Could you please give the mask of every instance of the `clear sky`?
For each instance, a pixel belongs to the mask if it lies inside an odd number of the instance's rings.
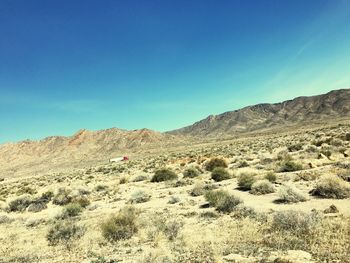
[[[277,102],[301,95],[315,95],[335,89],[350,87],[350,0],[255,0],[146,0],[102,0],[61,0],[57,1],[37,0],[0,0],[0,142],[16,141],[24,139],[38,139],[51,135],[70,135],[82,128],[94,130],[115,127],[128,129],[147,128],[164,131],[186,126],[207,116],[262,102]]]

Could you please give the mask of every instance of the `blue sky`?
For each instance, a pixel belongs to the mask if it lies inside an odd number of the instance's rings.
[[[128,129],[147,128],[164,131],[186,126],[211,114],[216,114],[253,104],[265,102],[277,102],[303,95],[315,95],[335,89],[350,87],[350,0],[293,0],[289,1],[257,0],[224,0],[220,1],[210,0],[153,0],[107,1],[77,0],[73,1],[15,0],[1,0],[0,8],[0,142],[16,141],[24,139],[38,139],[51,135],[70,135],[82,128],[94,130],[113,127]]]

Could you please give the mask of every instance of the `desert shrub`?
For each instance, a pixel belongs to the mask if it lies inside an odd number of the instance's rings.
[[[15,193],[18,195],[25,195],[23,194],[33,195],[37,193],[37,190],[27,186],[23,186],[21,187],[20,187],[18,191]]]
[[[125,239],[131,238],[137,231],[136,218],[137,214],[135,208],[131,207],[125,207],[116,215],[111,216],[110,218],[101,224],[101,229],[103,237],[108,240],[113,242]]]
[[[180,202],[180,198],[176,196],[170,196],[168,203],[170,204],[174,204]]]
[[[154,239],[154,235],[161,232],[162,233],[166,236],[169,241],[174,241],[178,235],[183,225],[182,221],[172,219],[168,220],[166,216],[155,215],[152,219],[151,224],[156,227],[153,231],[149,232],[149,235],[153,236]]]
[[[318,152],[318,148],[314,145],[308,145],[306,148],[306,152],[310,153],[314,153]]]
[[[273,183],[276,182],[277,178],[276,174],[273,172],[268,172],[264,177],[264,178]]]
[[[250,173],[244,172],[239,175],[237,179],[238,179],[238,185],[239,189],[244,190],[244,191],[251,190],[251,187],[256,180],[256,177],[254,173]]]
[[[14,221],[16,219],[11,218],[6,215],[0,215],[0,224],[8,224]]]
[[[240,161],[238,165],[238,169],[239,168],[249,167],[249,163],[245,160],[241,161]]]
[[[129,201],[131,203],[143,203],[149,201],[151,197],[151,195],[142,190],[139,190],[135,192],[131,195],[131,197]]]
[[[279,211],[274,214],[271,226],[271,231],[285,231],[289,232],[294,235],[296,234],[307,235],[311,232],[312,228],[313,228],[320,222],[321,218],[317,213],[312,213],[308,214],[300,211],[286,210],[288,211]]]
[[[196,183],[194,187],[190,192],[190,195],[193,196],[198,196],[203,195],[206,191],[211,190],[217,189],[219,187],[216,185],[211,183],[207,184],[201,183]]]
[[[328,158],[329,159],[330,158],[332,154],[331,150],[328,150],[324,149],[320,151],[320,154],[322,154]]]
[[[119,179],[119,184],[127,184],[128,182],[128,178],[124,176]]]
[[[83,210],[83,209],[79,204],[75,203],[70,203],[65,206],[62,213],[59,217],[59,218],[64,219],[72,217],[75,217],[79,215]]]
[[[201,263],[215,263],[222,262],[217,258],[219,258],[212,246],[212,244],[208,242],[203,242],[194,248],[188,249],[182,248],[185,250],[180,253],[179,253],[176,258],[176,262],[182,262]]]
[[[39,212],[47,208],[47,204],[45,202],[41,201],[37,201],[32,203],[28,206],[28,212]]]
[[[335,165],[333,166],[343,169],[349,169],[350,171],[350,162],[337,162],[333,164]]]
[[[206,190],[205,191],[204,184],[201,184],[197,183],[190,192],[190,195],[193,196],[200,196],[204,194]]]
[[[207,171],[213,171],[215,167],[216,168],[218,167],[227,168],[228,166],[228,165],[226,161],[222,158],[213,158],[211,159],[206,163],[205,168]]]
[[[181,187],[189,185],[192,185],[193,183],[192,179],[186,178],[178,180],[177,180],[171,184],[169,184],[173,187]]]
[[[335,139],[337,138],[334,139],[331,141],[331,145],[334,146],[339,147],[343,145],[343,141],[339,139]]]
[[[292,158],[288,151],[286,150],[281,150],[283,151],[279,151],[277,154],[277,160],[282,161],[288,161],[292,160]]]
[[[116,263],[119,261],[117,260],[111,259],[107,259],[103,256],[95,254],[96,253],[89,252],[89,256],[94,258],[92,259],[91,259],[90,263]]]
[[[215,212],[211,211],[206,211],[202,213],[201,212],[200,217],[205,218],[209,218],[207,219],[212,218],[218,218],[219,216],[219,214]]]
[[[140,176],[136,176],[133,180],[133,182],[138,182],[148,180],[148,176],[146,175],[138,175]]]
[[[301,173],[297,174],[294,180],[297,181],[301,180],[306,181],[313,181],[317,179],[318,175],[314,172],[304,172],[306,173]]]
[[[344,137],[344,138],[346,141],[350,141],[350,133],[346,133]]]
[[[90,201],[88,197],[86,196],[77,196],[72,199],[72,203],[78,204],[79,205],[83,208],[86,208],[89,204],[90,206]]]
[[[213,180],[217,182],[225,180],[231,179],[231,176],[229,172],[224,168],[220,167],[217,167],[212,170],[211,177]]]
[[[99,192],[106,191],[109,189],[109,186],[107,185],[98,184],[95,188],[94,187],[95,191]]]
[[[302,165],[293,161],[289,160],[290,161],[286,161],[282,162],[282,163],[279,169],[279,172],[289,172],[298,171],[303,169]]]
[[[187,168],[183,173],[184,177],[190,178],[194,178],[200,175],[200,172],[194,167],[189,167],[191,168]]]
[[[46,203],[50,202],[54,195],[55,194],[51,191],[47,191],[43,193],[42,192],[42,196],[41,194],[40,200],[42,200],[46,202]]]
[[[255,208],[245,206],[243,205],[238,205],[235,209],[233,214],[232,216],[237,219],[247,218],[252,218],[256,219],[258,217],[258,213],[253,209]]]
[[[293,187],[288,185],[285,185],[281,186],[278,192],[279,198],[277,201],[277,202],[286,203],[292,203],[303,202],[307,200],[306,198],[300,191]]]
[[[251,191],[250,191],[252,194],[259,195],[267,194],[275,192],[275,189],[272,183],[269,181],[265,179],[263,180],[259,180],[253,183],[251,187]]]
[[[217,190],[215,191],[207,191],[205,194],[205,198],[207,202],[208,202],[210,206],[214,207],[219,206],[217,205],[223,202],[223,200],[230,194],[226,191],[222,190]]]
[[[347,182],[350,182],[350,170],[346,170],[346,171],[339,172],[338,176],[342,179]]]
[[[298,144],[294,144],[287,146],[288,151],[290,152],[294,152],[302,150],[303,146],[302,143],[296,143]]]
[[[49,245],[51,246],[55,246],[59,244],[65,245],[69,247],[72,241],[79,239],[84,235],[86,230],[84,226],[79,226],[75,223],[71,221],[63,220],[59,220],[61,221],[56,222],[49,230],[46,237]]]
[[[25,222],[25,226],[29,228],[33,228],[45,223],[46,223],[46,220],[43,218],[31,218],[33,219],[29,219]]]
[[[159,182],[172,180],[176,180],[178,177],[176,173],[169,169],[163,168],[164,169],[157,170],[153,176],[151,180],[151,182]]]
[[[324,139],[316,140],[312,142],[312,144],[318,147],[322,146],[324,144],[330,144],[330,143],[332,140],[332,138],[326,138]]]
[[[339,178],[340,177],[330,175],[326,175],[321,178],[317,183],[315,189],[311,190],[312,195],[318,196],[324,198],[329,198],[342,199],[350,197],[350,188],[346,182]]]
[[[174,241],[178,235],[183,225],[183,223],[178,221],[179,220],[174,220],[166,223],[163,231],[165,235],[169,241]]]
[[[209,204],[211,206],[215,207],[217,211],[225,213],[229,213],[233,211],[236,206],[242,202],[240,199],[233,195],[232,195],[225,191],[221,190],[216,190],[218,191],[210,191],[206,192],[205,197],[205,198]]]
[[[71,190],[66,188],[59,188],[57,193],[56,194],[53,198],[52,202],[56,205],[65,205],[71,202],[72,200]]]
[[[22,212],[26,210],[28,206],[32,203],[32,198],[28,195],[23,195],[9,202],[8,207],[8,211],[13,212]]]

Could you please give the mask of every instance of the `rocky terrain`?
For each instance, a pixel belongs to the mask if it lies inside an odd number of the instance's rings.
[[[350,149],[349,90],[341,90],[314,97],[300,98],[279,104],[255,106],[213,117],[211,122],[198,129],[193,126],[189,132],[184,130],[168,133],[161,133],[145,129],[132,131],[113,129],[98,131],[82,130],[70,137],[51,137],[38,141],[25,141],[0,146],[0,263],[20,262],[153,263],[242,263],[261,263],[350,262]],[[109,163],[109,158],[126,154],[131,157],[128,161]],[[233,132],[239,126],[251,132]],[[256,130],[254,123],[260,121],[262,127]],[[267,128],[267,119],[274,123]],[[208,127],[204,134],[203,127]]]
[[[309,126],[273,134],[249,136],[225,141],[217,141],[168,150],[156,155],[149,155],[119,163],[91,165],[78,169],[72,168],[64,172],[48,172],[31,176],[15,177],[3,175],[0,184],[0,262],[67,262],[110,263],[118,262],[159,263],[205,262],[209,263],[252,262],[262,263],[349,262],[350,240],[350,122],[340,122],[334,125]]]
[[[335,118],[350,117],[350,89],[343,89],[341,90],[335,90],[323,95],[307,97],[299,97],[292,100],[285,101],[280,103],[272,104],[265,103],[247,107],[238,110],[226,112],[219,115],[211,115],[204,119],[199,121],[192,125],[176,130],[169,132],[169,134],[176,134],[196,136],[209,136],[214,137],[232,135],[238,133],[257,131],[274,127],[280,127],[294,125],[297,123],[306,123],[331,120]]]
[[[28,140],[15,143],[9,143],[0,145],[0,171],[15,175],[27,171],[33,172],[48,171],[53,171],[63,167],[69,166],[71,167],[84,165],[88,163],[107,162],[111,158],[121,155],[134,155],[141,151],[150,151],[154,148],[159,149],[174,144],[180,140],[175,135],[164,134],[147,129],[128,131],[115,128],[105,130],[95,131],[81,130],[72,136],[67,137],[59,136],[48,137],[39,141],[32,141]]]
[[[90,164],[105,163],[111,158],[121,155],[130,155],[134,158],[155,152],[183,145],[191,145],[215,138],[227,138],[250,132],[263,132],[279,128],[283,130],[292,126],[329,121],[333,122],[342,119],[350,118],[350,89],[334,90],[323,95],[308,97],[302,97],[276,104],[262,104],[246,107],[242,109],[228,112],[215,116],[211,115],[207,118],[187,127],[173,131],[162,133],[146,129],[130,131],[114,128],[97,131],[80,130],[72,136],[65,137],[61,136],[53,136],[37,141],[28,140],[16,143],[9,143],[0,145],[0,172],[12,176],[30,173],[36,173],[46,171],[56,171],[69,167],[83,167]]]

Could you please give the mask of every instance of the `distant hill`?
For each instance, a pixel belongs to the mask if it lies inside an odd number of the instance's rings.
[[[186,127],[168,132],[168,134],[178,135],[205,136],[215,137],[219,136],[245,132],[250,132],[275,127],[300,123],[324,120],[330,120],[336,118],[350,116],[350,89],[333,90],[326,94],[316,96],[304,97],[297,97],[295,99],[273,104],[265,103],[246,107],[238,110],[230,111],[217,115],[211,115],[206,118]]]
[[[61,136],[53,136],[37,141],[28,140],[15,143],[8,143],[0,145],[0,172],[5,173],[17,174],[24,170],[33,171],[52,171],[59,167],[69,167],[73,166],[80,167],[88,163],[101,161],[106,162],[110,158],[120,155],[137,154],[144,153],[151,150],[167,149],[175,145],[183,145],[208,138],[233,135],[240,133],[249,132],[295,124],[308,123],[319,121],[335,120],[342,117],[350,117],[350,89],[332,91],[323,95],[307,97],[300,97],[280,103],[272,104],[260,104],[243,108],[238,110],[226,112],[219,115],[212,115],[190,126],[164,133],[146,129],[135,130],[131,131],[114,128],[97,131],[81,130],[72,136],[65,137]]]
[[[96,131],[81,130],[72,136],[65,137],[61,136],[53,136],[37,141],[32,141],[28,140],[15,143],[8,143],[0,145],[0,170],[6,170],[10,169],[14,172],[30,168],[34,170],[42,170],[48,168],[55,168],[62,165],[96,160],[103,160],[108,161],[109,158],[136,152],[151,148],[159,148],[170,144],[176,141],[176,137],[172,135],[145,129],[130,131],[114,128],[104,130]]]

